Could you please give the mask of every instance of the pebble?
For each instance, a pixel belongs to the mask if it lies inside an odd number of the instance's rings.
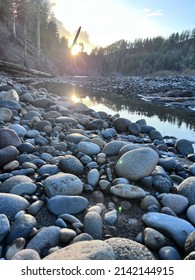
[[[1,108],[0,106],[0,121],[7,122],[11,121],[13,114],[11,110],[7,108]]]
[[[88,241],[82,241],[74,243],[59,250],[49,255],[42,260],[115,260],[115,255],[111,247],[105,242],[101,240],[92,240]]]
[[[8,219],[6,215],[4,214],[0,214],[0,241],[1,243],[10,230],[10,224]]]
[[[21,110],[21,104],[18,103],[18,102],[11,100],[0,100],[0,107],[9,108],[7,109],[19,111]]]
[[[169,194],[164,195],[161,201],[161,202],[164,207],[168,207],[172,209],[176,215],[182,214],[187,208],[188,206],[188,199],[182,195],[174,194],[169,193]]]
[[[27,208],[27,213],[32,215],[36,215],[44,205],[44,201],[40,200],[38,200],[36,201],[30,205],[28,209]]]
[[[147,227],[147,228],[144,229],[143,235],[144,239],[144,244],[145,242],[146,247],[153,251],[157,251],[162,247],[166,245],[167,243],[165,236],[158,231],[152,228]]]
[[[194,225],[195,225],[195,204],[193,205],[191,205],[187,210],[187,216],[190,222]]]
[[[24,183],[32,183],[32,179],[24,175],[18,175],[11,177],[4,181],[0,187],[1,192],[5,192],[9,193],[10,192],[12,188],[19,184]]]
[[[24,137],[27,133],[27,131],[22,125],[18,124],[13,124],[9,126],[9,128],[15,131],[19,137],[25,138]]]
[[[64,228],[60,230],[60,240],[64,243],[66,244],[70,242],[71,240],[75,238],[76,234],[76,232],[74,230],[66,228]]]
[[[19,101],[19,96],[17,92],[13,89],[11,89],[5,92],[1,92],[0,99],[3,100],[9,100],[17,102]]]
[[[14,160],[12,161],[7,164],[3,166],[3,170],[7,171],[7,170],[11,171],[17,169],[19,166],[19,162],[16,160]]]
[[[41,166],[39,170],[39,174],[42,175],[46,174],[53,175],[57,174],[58,172],[58,167],[56,165],[50,164],[46,164],[42,166]]]
[[[175,146],[175,147],[180,154],[185,155],[192,154],[194,151],[194,149],[191,142],[189,140],[185,139],[180,139],[176,141]]]
[[[164,246],[166,247],[162,247],[159,251],[158,253],[159,255],[161,260],[181,260],[181,257],[179,253],[174,247],[170,246]]]
[[[22,237],[15,239],[12,243],[12,244],[8,246],[5,257],[8,260],[12,260],[15,255],[16,254],[20,251],[24,249],[26,242],[26,240]]]
[[[115,210],[110,211],[106,213],[104,218],[105,222],[109,225],[114,225],[116,222],[118,217],[117,210],[113,209]]]
[[[118,155],[121,148],[127,144],[127,142],[125,141],[121,141],[115,140],[113,141],[112,141],[106,144],[102,150],[102,152],[106,154],[106,156]]]
[[[183,219],[164,214],[160,213],[155,213],[149,212],[151,213],[143,214],[142,219],[146,225],[166,234],[177,244],[179,248],[183,249],[184,247],[185,242],[190,233],[194,231],[194,228],[190,223]]]
[[[97,144],[89,142],[85,142],[84,141],[80,142],[77,146],[77,148],[78,152],[81,152],[89,156],[95,155],[99,153],[100,152],[100,148]]]
[[[113,185],[110,189],[110,192],[115,195],[123,198],[136,199],[140,199],[146,196],[146,195],[145,191],[141,188],[130,184],[119,184],[114,186]]]
[[[24,194],[32,194],[36,192],[37,188],[36,184],[32,183],[28,183],[28,182],[26,183],[20,183],[14,186],[10,191],[10,193],[22,196]]]
[[[195,204],[195,177],[190,177],[186,179],[177,187],[178,194],[179,194],[187,198],[190,205],[191,205]]]
[[[151,174],[154,168],[158,162],[159,158],[158,154],[152,149],[150,148],[139,148],[141,149],[136,149],[125,153],[125,154],[121,156],[116,165],[115,170],[118,176],[127,178],[128,179],[134,181],[138,181]]]
[[[147,209],[152,205],[156,205],[158,210],[162,209],[161,208],[161,206],[159,202],[154,196],[150,195],[146,195],[141,201],[140,205],[141,209],[145,210],[149,210]]]
[[[60,160],[58,166],[60,170],[61,171],[66,173],[70,173],[76,175],[80,175],[84,172],[84,168],[82,162],[81,164],[80,160],[75,157],[71,155],[65,155],[63,159]]]
[[[101,217],[99,213],[95,211],[91,211],[87,213],[84,218],[84,232],[89,234],[95,239],[99,239],[101,240],[103,236],[102,237],[103,231],[103,222]]]
[[[153,187],[158,191],[161,193],[169,193],[173,184],[171,180],[172,179],[170,179],[163,175],[154,175],[153,178]]]
[[[80,242],[83,241],[87,241],[94,240],[92,236],[87,233],[82,233],[78,235],[72,240],[72,243]]]
[[[72,133],[67,135],[66,134],[65,140],[68,142],[72,142],[76,144],[77,144],[83,140],[86,140],[90,139],[86,136],[82,134],[78,133]]]
[[[48,200],[47,205],[48,208],[53,214],[58,215],[66,213],[67,214],[77,214],[81,212],[86,209],[88,205],[88,201],[86,198],[79,196],[61,195],[56,195],[54,196]]]
[[[44,189],[47,196],[50,197],[57,195],[77,195],[82,193],[83,189],[83,185],[81,181],[76,175],[72,174],[59,172],[60,173],[51,176],[44,180],[43,183]]]
[[[17,148],[22,143],[19,137],[14,130],[7,128],[0,128],[0,149],[4,148],[8,146],[13,146]]]
[[[97,169],[92,169],[88,172],[87,177],[87,183],[93,187],[94,188],[96,187],[99,181],[99,173]]]
[[[13,146],[8,146],[6,147],[5,147],[1,149],[0,150],[0,160],[1,158],[0,164],[0,168],[3,167],[16,159],[19,153],[17,149]]]
[[[125,118],[120,117],[116,119],[115,119],[114,123],[114,127],[117,132],[117,133],[121,133],[129,131],[128,130],[128,128],[131,123],[131,121]]]

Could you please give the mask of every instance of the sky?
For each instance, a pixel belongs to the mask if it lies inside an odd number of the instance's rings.
[[[143,38],[159,36],[160,35],[166,38],[174,32],[178,32],[180,33],[185,30],[192,30],[195,26],[195,0],[114,0],[50,0],[54,3],[53,10],[57,19],[63,22],[65,28],[73,34],[81,25],[83,31],[87,32],[90,41],[93,46],[100,46],[104,47],[122,39],[129,41],[133,41],[137,38]]]

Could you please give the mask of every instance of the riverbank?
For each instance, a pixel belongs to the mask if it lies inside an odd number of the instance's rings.
[[[0,253],[2,259],[138,259],[194,259],[194,251],[195,229],[194,168],[195,156],[192,143],[188,140],[162,136],[158,129],[153,127],[142,118],[133,123],[117,114],[113,115],[92,110],[82,103],[74,103],[67,97],[57,95],[53,92],[49,92],[44,88],[37,89],[12,81],[10,77],[0,76],[0,117],[1,121],[0,134],[0,156],[1,160],[0,189]]]

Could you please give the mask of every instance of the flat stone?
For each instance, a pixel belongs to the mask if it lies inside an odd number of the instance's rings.
[[[82,162],[81,164],[80,160],[75,157],[71,155],[65,155],[59,162],[58,166],[61,171],[66,173],[70,173],[75,175],[79,175],[83,173],[84,172],[84,168]]]
[[[47,205],[47,206],[50,211],[51,212],[56,215],[67,214],[77,214],[81,212],[86,209],[88,205],[88,201],[86,198],[79,196],[61,195],[56,195],[48,200]]]
[[[181,214],[187,209],[188,205],[188,199],[185,197],[181,195],[177,194],[173,194],[169,193],[169,194],[164,195],[161,201],[161,202],[163,206],[171,208],[174,212],[174,213],[178,215]]]
[[[90,142],[85,142],[84,141],[80,142],[77,146],[78,153],[79,152],[81,152],[89,156],[95,155],[99,153],[100,152],[100,148],[97,144]]]
[[[9,233],[10,229],[10,224],[8,219],[6,215],[2,214],[0,214],[0,242],[2,242],[6,235]]]
[[[13,146],[17,148],[21,143],[22,143],[20,139],[14,130],[6,128],[0,128],[0,149],[4,148],[8,146]]]
[[[19,153],[17,149],[15,148],[17,147],[11,146],[7,146],[7,147],[0,149],[0,168],[13,161],[16,159]]]
[[[110,192],[115,195],[123,198],[136,199],[140,199],[146,196],[146,195],[145,191],[141,188],[134,185],[128,184],[120,184],[113,186],[110,188]]]
[[[124,177],[130,180],[134,181],[138,181],[151,174],[154,168],[158,162],[159,158],[158,154],[152,149],[150,148],[139,148],[141,149],[137,149],[124,153],[117,162],[115,169],[116,172],[119,177]]]
[[[103,222],[101,217],[99,213],[95,211],[91,211],[87,213],[84,218],[84,232],[89,234],[95,239],[102,239]]]
[[[18,175],[11,177],[4,181],[0,187],[1,192],[9,193],[13,187],[14,187],[19,184],[24,183],[32,183],[32,179],[27,176],[23,175]]]
[[[29,206],[29,202],[25,199],[22,197],[17,195],[4,193],[0,193],[0,214],[2,214],[6,215],[9,219],[13,219],[13,218],[19,211],[24,210]]]
[[[44,180],[43,183],[44,189],[47,196],[50,197],[57,195],[77,195],[83,192],[83,185],[81,181],[77,176],[72,174],[59,172],[60,173],[51,176]]]
[[[151,251],[145,246],[135,241],[129,239],[117,237],[116,237],[106,240],[106,242],[113,250],[115,254],[117,260],[155,260],[155,258]]]
[[[175,241],[179,248],[183,249],[184,247],[185,242],[190,233],[194,231],[194,228],[190,223],[183,219],[165,214],[159,213],[149,212],[151,213],[144,214],[142,218],[144,222],[147,226],[151,227],[165,234],[169,237],[174,241]]]
[[[113,251],[109,245],[105,242],[100,240],[93,240],[89,241],[82,241],[74,243],[59,250],[58,250],[44,258],[43,260],[113,260],[115,259],[115,255]]]
[[[193,177],[189,177],[186,179],[177,187],[178,193],[179,194],[186,197],[188,200],[190,205],[191,205],[195,204],[195,176],[191,176]]]

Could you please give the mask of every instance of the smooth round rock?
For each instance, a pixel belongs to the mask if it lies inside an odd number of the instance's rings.
[[[22,142],[21,141],[19,137],[14,130],[6,128],[0,128],[0,149],[4,148],[8,146],[13,146],[17,148]]]
[[[5,92],[1,92],[0,97],[1,100],[9,100],[17,102],[19,101],[19,96],[17,92],[13,89],[11,89]]]
[[[40,255],[35,250],[29,249],[24,249],[20,251],[13,256],[12,260],[41,260]]]
[[[66,228],[64,228],[60,230],[60,239],[63,243],[67,244],[68,243],[73,239],[74,239],[75,236],[76,238],[76,232],[74,230]]]
[[[18,184],[11,189],[10,192],[10,193],[18,195],[28,194],[32,194],[36,192],[37,188],[36,184],[32,183],[28,183],[29,182],[25,183],[22,183]]]
[[[161,193],[169,193],[173,184],[171,180],[172,179],[170,179],[163,175],[158,174],[153,176],[153,187],[158,191]]]
[[[128,179],[134,181],[138,181],[151,174],[154,168],[158,162],[159,158],[158,154],[152,149],[150,148],[139,148],[141,149],[137,149],[127,152],[121,156],[116,165],[115,170],[118,176],[127,178]]]
[[[57,174],[58,172],[58,167],[56,165],[50,164],[46,164],[42,166],[41,166],[39,170],[39,174],[42,175],[46,174],[53,175]]]
[[[4,193],[0,193],[0,214],[5,214],[8,218],[12,220],[13,218],[19,211],[24,210],[29,206],[29,202],[25,199],[22,197],[17,195]]]
[[[129,143],[127,144],[120,149],[119,154],[120,157],[127,152],[133,150],[138,149],[144,147],[142,146],[144,145],[140,144]]]
[[[94,240],[92,236],[86,233],[82,233],[78,235],[72,240],[72,244],[73,243],[84,241],[87,241]]]
[[[177,244],[179,248],[183,249],[184,247],[185,242],[190,233],[194,231],[194,228],[190,223],[183,219],[176,217],[160,213],[157,213],[152,212],[142,215],[142,219],[146,225],[155,229],[165,234],[169,237]]]
[[[10,224],[8,219],[6,215],[2,214],[0,214],[0,242],[3,241],[3,240],[10,230]]]
[[[18,124],[11,124],[9,128],[15,131],[19,137],[24,137],[26,135],[27,131],[22,125]]]
[[[113,251],[109,245],[105,242],[101,240],[92,240],[88,241],[82,241],[74,243],[59,250],[58,250],[44,258],[43,260],[113,260],[115,259],[115,255]]]
[[[7,260],[11,260],[14,256],[17,253],[21,250],[24,249],[26,242],[27,241],[23,238],[21,237],[16,239],[11,243],[13,244],[9,245],[6,251],[6,253],[5,257]]]
[[[32,249],[36,251],[41,257],[45,257],[48,253],[49,249],[58,245],[59,241],[60,232],[60,228],[56,226],[50,226],[48,227],[42,227],[38,232],[28,243],[26,247],[26,249]]]
[[[96,187],[97,183],[98,185],[99,179],[99,173],[97,169],[92,169],[88,172],[87,177],[87,183],[93,187]]]
[[[22,154],[23,153],[29,153],[29,154],[33,152],[35,148],[35,146],[28,142],[24,142],[26,143],[23,143],[19,146],[17,147],[18,151]]]
[[[67,214],[77,214],[81,212],[86,209],[88,205],[88,201],[86,198],[79,196],[72,196],[60,195],[56,195],[48,200],[47,204],[48,208],[53,214],[58,215],[66,213]]]
[[[132,123],[128,125],[127,129],[130,134],[134,135],[138,136],[136,135],[139,135],[140,131],[140,129],[139,125],[135,123]]]
[[[151,251],[145,246],[137,242],[126,238],[115,237],[107,240],[106,241],[106,242],[113,250],[115,254],[117,260],[155,260],[155,258]]]
[[[187,210],[187,216],[190,222],[194,225],[195,225],[195,204],[193,205],[191,205]]]
[[[27,176],[23,175],[18,175],[11,177],[4,181],[0,187],[1,192],[5,192],[9,193],[10,192],[12,188],[19,184],[24,183],[32,183],[32,179]]]
[[[191,154],[194,153],[194,149],[192,144],[189,140],[185,139],[180,139],[178,140],[177,140],[175,144],[175,148],[177,149],[180,154],[185,155]]]
[[[117,210],[114,209],[106,213],[104,219],[106,223],[110,225],[114,225],[116,222],[118,217]]]
[[[90,142],[83,142],[85,141],[81,142],[77,145],[77,148],[78,152],[81,152],[85,154],[90,156],[98,154],[100,152],[100,148],[97,144]]]
[[[158,231],[152,228],[147,227],[147,228],[144,229],[144,242],[146,246],[147,247],[151,250],[157,251],[158,250],[162,247],[166,245],[167,243],[165,236]]]
[[[70,173],[76,175],[80,175],[84,172],[84,168],[82,162],[81,164],[80,160],[75,157],[71,155],[65,155],[59,162],[58,166],[61,171],[66,173]]]
[[[80,179],[76,176],[72,174],[66,173],[67,174],[63,173],[60,172],[60,173],[51,176],[44,180],[43,184],[45,192],[48,197],[51,197],[57,195],[77,195],[82,193],[83,189],[83,185]]]
[[[0,106],[0,120],[5,122],[9,122],[12,118],[13,114],[11,110],[7,108],[1,108]]]
[[[146,196],[146,195],[145,191],[141,188],[134,185],[128,184],[117,184],[119,185],[115,185],[110,188],[110,192],[115,195],[123,198],[136,199],[140,199]]]
[[[157,140],[155,139],[159,140],[163,140],[162,134],[158,131],[157,130],[153,130],[149,133],[149,138],[150,136],[151,140]]]
[[[126,132],[128,131],[128,127],[131,123],[131,121],[125,118],[120,117],[116,119],[115,119],[114,123],[114,127],[117,132],[117,133],[121,133]]]
[[[17,147],[11,146],[7,146],[7,147],[0,149],[0,168],[13,161],[16,159],[19,153],[19,151],[15,148]]]
[[[170,246],[164,246],[166,247],[162,247],[159,251],[158,253],[161,260],[181,260],[181,257],[179,253],[174,247]]]
[[[164,207],[168,207],[172,209],[174,212],[174,213],[178,215],[181,214],[187,209],[188,205],[188,199],[182,195],[174,194],[169,193],[169,194],[164,195],[161,201],[161,202]]]
[[[123,146],[127,145],[127,142],[125,141],[121,141],[116,140],[112,141],[106,144],[102,150],[102,152],[106,154],[106,156],[118,155],[120,150]]]
[[[67,142],[71,142],[77,144],[83,140],[85,140],[89,139],[89,138],[82,134],[78,133],[70,133],[72,134],[68,134],[65,138],[65,139]]]
[[[49,144],[49,143],[48,139],[42,136],[43,135],[39,135],[35,137],[35,143],[36,145],[45,146]]]
[[[102,219],[100,215],[100,214],[95,211],[91,211],[87,213],[84,218],[84,232],[89,234],[95,239],[102,239],[102,235],[103,225]]]
[[[179,194],[186,197],[188,200],[190,205],[191,205],[195,204],[195,176],[191,177],[189,177],[186,179],[177,187],[178,193]]]
[[[17,111],[21,110],[21,104],[18,103],[18,102],[11,100],[0,100],[0,107],[2,107],[7,108],[11,110],[15,110]]]

